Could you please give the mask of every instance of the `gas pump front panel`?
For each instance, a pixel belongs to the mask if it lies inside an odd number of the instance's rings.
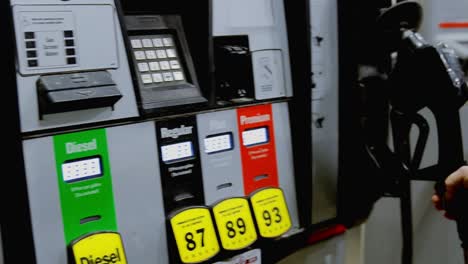
[[[197,115],[198,127],[198,133],[201,150],[200,154],[202,162],[203,179],[204,185],[206,204],[211,205],[220,200],[232,197],[240,197],[244,195],[244,189],[242,173],[242,167],[237,123],[235,110],[221,111]]]
[[[24,133],[45,129],[132,117],[137,116],[136,102],[126,53],[115,5],[112,0],[69,2],[54,0],[31,1],[23,0],[11,0],[13,11],[17,46],[17,85],[21,119],[21,128]]]

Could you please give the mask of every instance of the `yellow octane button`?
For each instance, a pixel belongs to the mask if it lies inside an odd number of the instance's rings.
[[[292,226],[289,212],[284,195],[282,190],[277,188],[268,188],[259,191],[253,194],[250,199],[259,231],[261,236],[265,238],[276,238],[286,233]]]
[[[247,247],[254,243],[257,239],[257,235],[252,215],[250,209],[248,200],[244,198],[233,198],[222,201],[213,207],[213,211],[217,229],[221,242],[223,248],[227,250],[239,250]]]
[[[110,263],[127,264],[124,248],[120,234],[111,232],[104,232],[89,235],[72,243],[71,248],[74,260],[76,264],[85,264]]]
[[[220,251],[220,247],[217,238],[212,218],[209,209],[205,208],[190,208],[176,214],[170,221],[172,229],[176,242],[180,258],[183,263],[197,263],[207,261],[216,255]]]

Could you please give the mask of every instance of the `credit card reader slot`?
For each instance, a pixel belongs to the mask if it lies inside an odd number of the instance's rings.
[[[110,107],[113,108],[116,103],[123,97],[116,84],[112,79],[110,74],[106,71],[95,71],[93,72],[84,72],[64,74],[42,75],[37,82],[37,89],[39,104],[40,116],[41,120],[43,115],[96,108]]]

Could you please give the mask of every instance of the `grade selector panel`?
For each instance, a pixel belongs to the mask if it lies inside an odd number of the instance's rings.
[[[168,214],[175,210],[188,206],[197,205],[204,205],[203,187],[202,174],[200,162],[197,132],[197,126],[195,116],[160,121],[156,123],[157,136],[159,144],[158,150],[159,154],[160,169],[164,193],[165,212]]]
[[[206,203],[210,205],[221,200],[232,197],[240,197],[244,195],[244,190],[242,164],[241,159],[239,138],[236,117],[237,117],[236,110],[228,110],[197,115],[198,127],[198,133],[201,149],[200,153],[202,164],[204,187]]]
[[[237,109],[237,121],[239,129],[240,145],[243,168],[244,190],[245,194],[248,195],[257,190],[264,187],[279,187],[275,139],[275,133],[273,125],[273,119],[272,106],[269,104]]]

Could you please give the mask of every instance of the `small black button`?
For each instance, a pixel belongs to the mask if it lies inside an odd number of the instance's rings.
[[[27,51],[27,57],[29,58],[33,58],[37,57],[37,52],[33,50],[29,51]]]
[[[67,64],[76,64],[76,58],[74,57],[69,57],[71,58],[67,58]]]
[[[65,40],[66,46],[69,47],[74,46],[74,40]]]
[[[64,31],[64,35],[66,38],[70,38],[74,36],[73,31]]]
[[[76,53],[75,54],[75,49],[71,48],[73,49],[66,49],[66,55],[71,56],[71,55],[75,55]]]
[[[36,60],[28,60],[28,66],[31,67],[37,67],[38,65],[38,61]]]
[[[33,32],[25,32],[25,39],[34,39],[35,37],[35,33]]]
[[[26,48],[36,48],[36,43],[33,41],[27,41],[26,44]]]

